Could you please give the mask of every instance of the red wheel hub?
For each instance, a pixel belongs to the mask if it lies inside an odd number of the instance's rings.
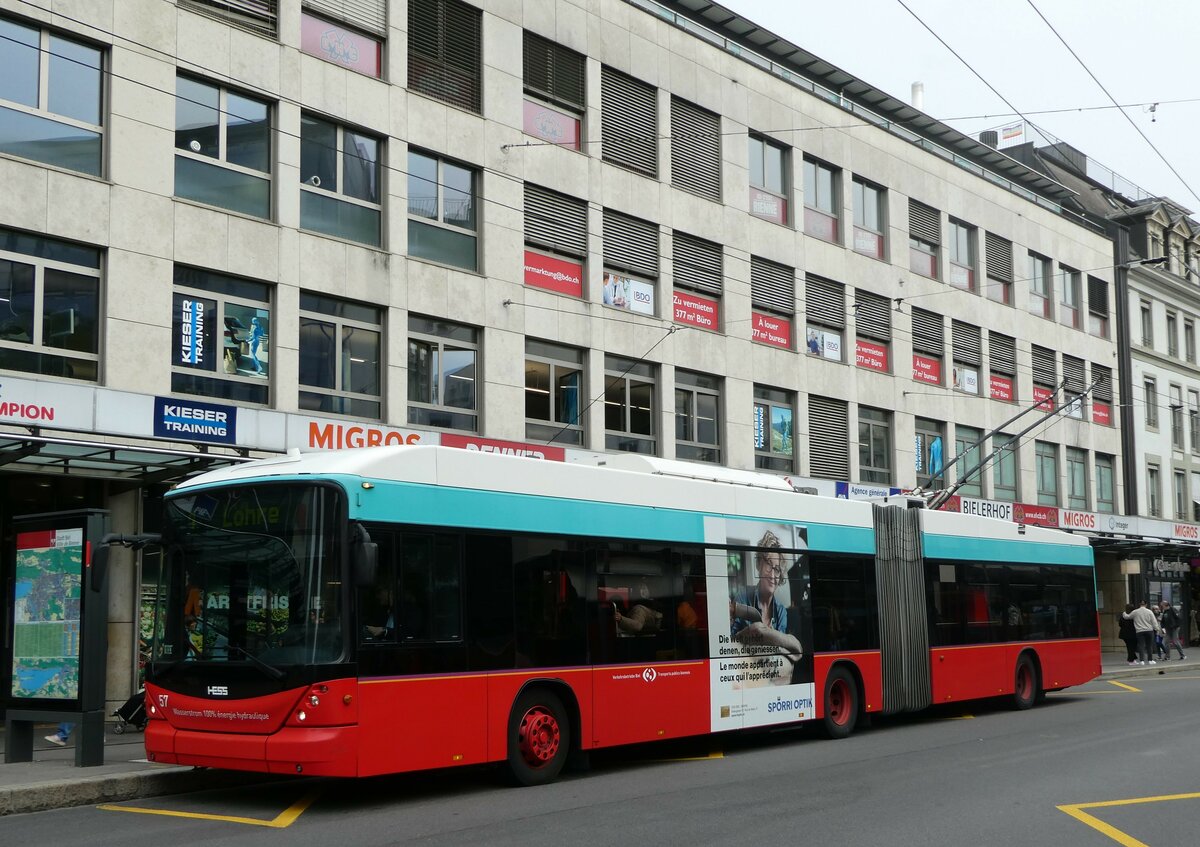
[[[834,724],[841,726],[846,724],[850,716],[850,694],[848,684],[843,680],[839,679],[834,681],[830,688],[826,709],[830,719]]]
[[[553,714],[541,706],[535,706],[527,711],[521,719],[518,731],[518,744],[523,758],[529,766],[536,768],[545,766],[555,758],[561,742],[559,723]]]

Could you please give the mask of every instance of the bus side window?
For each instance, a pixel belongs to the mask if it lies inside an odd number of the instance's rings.
[[[358,590],[359,638],[365,643],[393,643],[396,639],[395,608],[396,586],[396,570],[394,537],[389,533],[372,529],[371,534],[372,540],[378,544],[378,566],[373,585]]]

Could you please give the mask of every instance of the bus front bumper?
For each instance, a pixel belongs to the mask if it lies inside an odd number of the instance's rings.
[[[357,758],[359,731],[357,726],[315,727],[286,726],[269,735],[176,730],[166,720],[150,720],[145,731],[146,755],[152,762],[255,772],[323,776],[357,776]]]

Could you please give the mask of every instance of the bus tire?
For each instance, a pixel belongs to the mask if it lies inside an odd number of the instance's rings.
[[[844,667],[835,667],[828,676],[825,683],[823,728],[826,736],[832,739],[845,738],[852,733],[857,722],[859,707],[859,695],[857,685],[852,675]]]
[[[1023,653],[1018,658],[1014,672],[1014,690],[1012,705],[1015,710],[1029,710],[1038,700],[1041,687],[1039,676],[1036,665],[1028,653]]]
[[[518,698],[511,713],[508,730],[508,764],[513,780],[520,786],[534,786],[552,782],[561,772],[570,752],[571,730],[567,713],[559,697],[545,688],[531,688],[523,692]]]

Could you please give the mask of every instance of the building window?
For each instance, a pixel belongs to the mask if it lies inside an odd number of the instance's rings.
[[[575,446],[582,446],[584,435],[583,423],[580,417],[582,408],[584,351],[573,347],[527,338],[525,344],[525,398],[526,438],[535,441],[560,443]]]
[[[376,78],[381,78],[383,41],[301,10],[301,51],[324,61]],[[339,0],[305,0],[305,6],[313,6],[335,19],[344,19],[352,25],[380,36],[387,35],[386,14],[386,0],[371,0],[365,5],[358,5],[348,11]]]
[[[1060,264],[1062,295],[1060,321],[1066,326],[1078,329],[1082,329],[1081,316],[1082,292],[1081,274],[1077,271]]]
[[[975,250],[976,228],[951,218],[949,222],[949,262],[947,283],[972,292],[975,288]]]
[[[35,27],[0,18],[0,152],[99,177],[102,170],[104,104],[103,97],[101,50],[81,42]]]
[[[173,392],[265,405],[270,402],[271,323],[270,288],[267,284],[200,269],[176,266],[174,270],[172,367],[171,384]],[[218,336],[222,350],[216,354]]]
[[[809,440],[810,474],[815,477],[839,480],[848,480],[850,475],[849,439],[850,434],[847,402],[841,400],[810,395],[808,403],[809,415]]]
[[[943,366],[945,351],[944,321],[941,315],[913,306],[911,313],[911,329],[913,356],[913,381],[934,385],[943,385]]]
[[[1180,521],[1188,520],[1189,510],[1187,506],[1188,498],[1187,483],[1186,472],[1179,470],[1173,471],[1174,515],[1174,519]]]
[[[356,303],[301,291],[299,326],[299,408],[309,411],[341,414],[378,419],[382,417],[381,394],[381,373],[383,326],[382,310],[374,306]]]
[[[1064,415],[1080,420],[1086,419],[1084,393],[1087,387],[1085,372],[1086,362],[1083,360],[1065,353],[1062,355],[1063,393]],[[1102,372],[1093,370],[1094,377],[1100,377]]]
[[[810,274],[806,280],[806,352],[811,355],[835,361],[844,361],[843,346],[842,342],[846,323],[845,288],[842,284],[822,279]]]
[[[300,211],[302,228],[379,247],[381,243],[380,141],[374,137],[304,113],[301,118],[301,182]]]
[[[1200,393],[1196,390],[1188,390],[1188,412],[1189,430],[1191,450],[1192,454],[1200,454]]]
[[[953,363],[952,380],[951,385],[955,390],[975,395],[979,394],[979,375],[982,364],[982,333],[980,327],[971,325],[961,321],[953,320],[951,330]]]
[[[524,233],[526,248],[524,259],[524,284],[530,286],[576,297],[583,297],[584,264],[586,260],[588,235],[587,228],[588,211],[587,202],[525,182],[524,191]]]
[[[277,0],[181,0],[178,5],[196,12],[248,31],[266,36],[273,37],[277,34],[277,19],[278,5]]]
[[[657,451],[655,419],[656,414],[655,397],[656,374],[654,364],[608,355],[605,359],[605,445],[608,450],[656,455]]]
[[[1158,429],[1158,409],[1157,386],[1155,377],[1144,377],[1144,401],[1145,425],[1149,428],[1154,429]]]
[[[883,372],[890,372],[891,316],[891,301],[887,298],[857,288],[855,295],[856,351],[856,366],[863,368]]]
[[[1096,486],[1096,508],[1099,513],[1115,513],[1114,461],[1112,456],[1096,453],[1095,458]]]
[[[409,0],[408,29],[408,90],[477,113],[481,111],[481,11],[457,0]]]
[[[671,102],[671,182],[677,188],[716,202],[721,202],[721,141],[720,116],[673,96]]]
[[[793,322],[795,311],[795,269],[757,256],[751,256],[750,276],[751,280],[752,329],[751,336],[753,341],[786,349],[793,349]]]
[[[839,171],[831,166],[806,157],[803,162],[804,199],[805,213],[804,229],[806,234],[828,241],[837,243],[839,237],[838,224],[840,186]]]
[[[884,258],[885,212],[885,190],[858,178],[852,180],[852,196],[854,223],[853,249],[857,252],[879,259]]]
[[[1012,402],[1017,401],[1016,378],[1017,371],[1016,360],[1016,341],[1013,337],[994,332],[989,332],[989,363],[990,367],[988,393],[991,399]]]
[[[945,487],[944,471],[945,461],[945,440],[944,423],[917,417],[915,423],[914,456],[914,468],[918,488],[928,490]]]
[[[941,243],[940,215],[939,211],[909,198],[910,254],[910,268],[914,273],[934,279],[938,279],[938,254]]]
[[[1169,407],[1171,422],[1171,436],[1173,449],[1181,451],[1185,449],[1184,441],[1183,420],[1184,409],[1183,405],[1182,386],[1171,384],[1169,388]]]
[[[1152,308],[1150,302],[1142,300],[1140,304],[1141,334],[1141,340],[1142,346],[1149,348],[1153,348],[1154,339],[1153,334],[1153,329]]]
[[[418,425],[475,432],[478,428],[478,393],[479,329],[447,321],[410,314],[408,324],[408,423]]]
[[[648,315],[656,315],[656,299],[655,286],[659,273],[659,229],[657,224],[628,216],[605,208],[603,237],[604,283],[602,295],[604,304]]]
[[[1147,510],[1150,517],[1160,517],[1161,488],[1160,481],[1160,471],[1157,465],[1148,465],[1146,478],[1147,490]]]
[[[1008,305],[1012,305],[1013,264],[1013,247],[1011,242],[989,232],[986,236],[987,283],[986,288],[988,299]]]
[[[1067,490],[1067,508],[1074,510],[1088,510],[1087,450],[1068,446],[1066,450]]]
[[[784,145],[760,135],[750,134],[748,145],[749,175],[749,207],[751,215],[786,226],[789,222],[790,150]]]
[[[996,500],[1010,502],[1017,502],[1019,490],[1018,442],[1007,435],[997,434],[992,437],[997,452],[993,470],[993,495]]]
[[[755,384],[754,388],[753,421],[753,435],[756,469],[791,473],[795,471],[795,454],[794,423],[795,393]]]
[[[1185,358],[1188,363],[1196,364],[1196,344],[1195,323],[1193,319],[1189,318],[1185,318],[1184,323],[1184,336]]]
[[[180,75],[176,82],[175,163],[175,196],[269,220],[271,214],[271,162],[272,154],[269,103],[218,86]]]
[[[92,381],[99,379],[100,301],[100,251],[89,247],[0,228],[0,369]]]
[[[1194,522],[1200,522],[1200,472],[1192,471],[1191,476],[1191,507],[1192,513],[1191,520]]]
[[[1178,319],[1176,314],[1168,311],[1166,315],[1166,325],[1167,345],[1168,355],[1174,358],[1178,358],[1179,349],[1178,340]]]
[[[606,161],[653,178],[657,177],[658,161],[657,90],[653,86],[604,65],[601,76],[601,128],[602,158]]]
[[[584,56],[554,42],[525,30],[524,35],[524,90],[526,97],[523,110],[523,129],[525,133],[549,142],[574,149],[580,149],[580,130],[585,109],[586,91],[586,64]]]
[[[1088,276],[1088,334],[1103,338],[1108,338],[1108,283],[1103,280]]]
[[[961,480],[970,472],[970,478],[959,487],[959,495],[971,497],[983,497],[983,470],[980,466],[982,459],[982,445],[978,444],[983,435],[982,430],[956,424],[955,431],[955,452],[952,458],[957,460],[954,470],[956,479]]]
[[[1038,505],[1058,506],[1059,502],[1058,446],[1047,442],[1037,441],[1035,445],[1037,496]]]
[[[475,169],[429,154],[410,149],[408,156],[408,252],[410,256],[473,271],[478,271],[477,201],[478,191],[478,173]]]
[[[1052,319],[1052,283],[1050,267],[1050,260],[1031,251],[1028,255],[1029,300],[1028,309],[1030,313],[1048,319]]]
[[[717,463],[721,463],[720,412],[720,378],[681,370],[676,370],[675,417],[676,457],[680,459]]]
[[[675,322],[713,331],[720,331],[720,304],[723,291],[723,249],[721,245],[677,231],[673,235],[673,317]]]
[[[886,411],[860,406],[858,426],[859,466],[859,479],[864,482],[887,484],[891,483],[891,443],[890,434],[891,414]]]

